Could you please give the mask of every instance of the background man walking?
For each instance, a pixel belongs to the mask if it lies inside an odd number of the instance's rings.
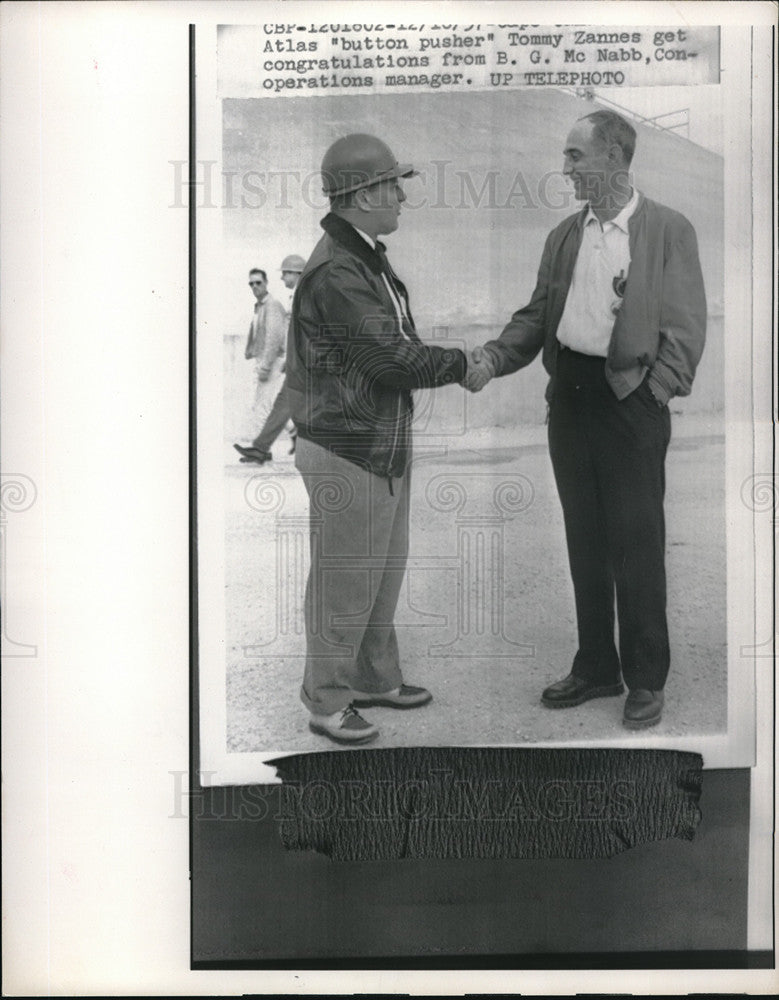
[[[269,381],[274,370],[278,370],[278,359],[284,352],[288,321],[284,308],[268,291],[267,274],[263,269],[253,268],[249,273],[249,285],[256,299],[244,356],[254,365],[255,384],[252,411],[257,423],[264,419],[270,406],[268,397],[272,392]]]
[[[241,454],[241,461],[262,464],[272,459],[271,446],[291,420],[285,380],[275,399],[274,403],[259,433],[250,446],[234,445],[235,449]],[[288,292],[288,299],[283,305],[287,328],[291,313],[293,293],[306,262],[301,256],[293,254],[284,258],[281,265],[281,278]],[[295,452],[296,433],[293,429],[291,433],[292,443],[290,454]],[[282,372],[286,363],[282,362]],[[283,341],[282,351],[286,341]]]

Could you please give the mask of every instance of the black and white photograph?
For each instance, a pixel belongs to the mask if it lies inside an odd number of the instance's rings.
[[[261,762],[276,754],[360,746],[642,746],[696,749],[713,765],[754,763],[754,661],[744,657],[754,585],[751,552],[739,546],[753,484],[749,383],[734,379],[725,305],[725,135],[721,28],[362,25],[266,25],[217,25],[215,75],[201,66],[198,126],[198,417],[200,705],[204,781],[221,785],[268,775]],[[210,34],[197,51],[213,52]]]
[[[155,995],[776,994],[775,929],[776,385],[776,3],[399,1],[35,2],[0,4],[0,386],[4,996]]]

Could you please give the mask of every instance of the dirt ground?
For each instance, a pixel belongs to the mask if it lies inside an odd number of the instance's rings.
[[[424,440],[417,448],[413,477],[411,559],[396,618],[405,680],[430,688],[435,700],[420,710],[402,712],[378,708],[363,710],[382,730],[374,747],[425,745],[525,745],[543,742],[625,739],[621,698],[595,700],[575,709],[550,711],[539,703],[543,687],[568,673],[575,650],[576,631],[561,512],[553,481],[543,426],[475,432],[445,448]],[[284,436],[274,446],[274,462],[262,467],[241,464],[226,451],[227,747],[230,752],[335,749],[337,745],[309,732],[299,690],[303,669],[302,593],[308,566],[307,498]],[[667,571],[672,661],[663,720],[653,732],[662,737],[723,733],[727,720],[726,581],[724,446],[721,417],[676,415],[667,462]]]

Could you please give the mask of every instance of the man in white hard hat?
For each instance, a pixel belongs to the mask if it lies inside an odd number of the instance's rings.
[[[261,465],[272,459],[271,446],[290,421],[289,403],[287,397],[285,380],[261,429],[249,447],[235,443],[234,448],[241,454],[241,462]],[[281,273],[282,281],[288,291],[287,303],[281,302],[285,309],[287,327],[289,321],[294,290],[305,265],[304,259],[296,254],[286,256],[281,264]],[[291,455],[295,450],[296,433],[293,429],[291,433],[292,440]]]
[[[462,350],[424,345],[416,333],[405,287],[388,262],[379,236],[396,231],[405,197],[400,179],[416,175],[411,165],[398,163],[388,146],[376,137],[357,134],[334,141],[323,157],[322,176],[332,211],[321,222],[325,233],[308,260],[295,294],[287,350],[287,385],[298,435],[296,462],[310,498],[311,568],[305,596],[306,660],[301,697],[310,714],[311,730],[347,745],[364,742],[378,735],[378,728],[358,714],[357,707],[416,708],[432,700],[429,690],[404,683],[393,619],[408,557],[412,398],[413,389],[462,383],[468,364]]]

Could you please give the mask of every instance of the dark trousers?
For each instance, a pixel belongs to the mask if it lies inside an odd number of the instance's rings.
[[[285,379],[265,422],[259,434],[252,442],[253,447],[262,451],[270,451],[271,446],[284,429],[291,418],[290,407],[287,395],[287,384]]]
[[[663,504],[665,488],[665,457],[670,437],[670,416],[667,406],[660,409],[645,382],[625,399],[618,401],[605,379],[604,360],[564,349],[559,352],[556,384],[549,415],[549,446],[556,482],[563,509],[571,575],[575,594],[579,646],[572,669],[575,675],[602,684],[615,684],[621,671],[628,688],[663,689],[667,677],[670,659],[666,612],[665,528]],[[619,629],[619,655],[614,642],[614,605],[615,591]]]

